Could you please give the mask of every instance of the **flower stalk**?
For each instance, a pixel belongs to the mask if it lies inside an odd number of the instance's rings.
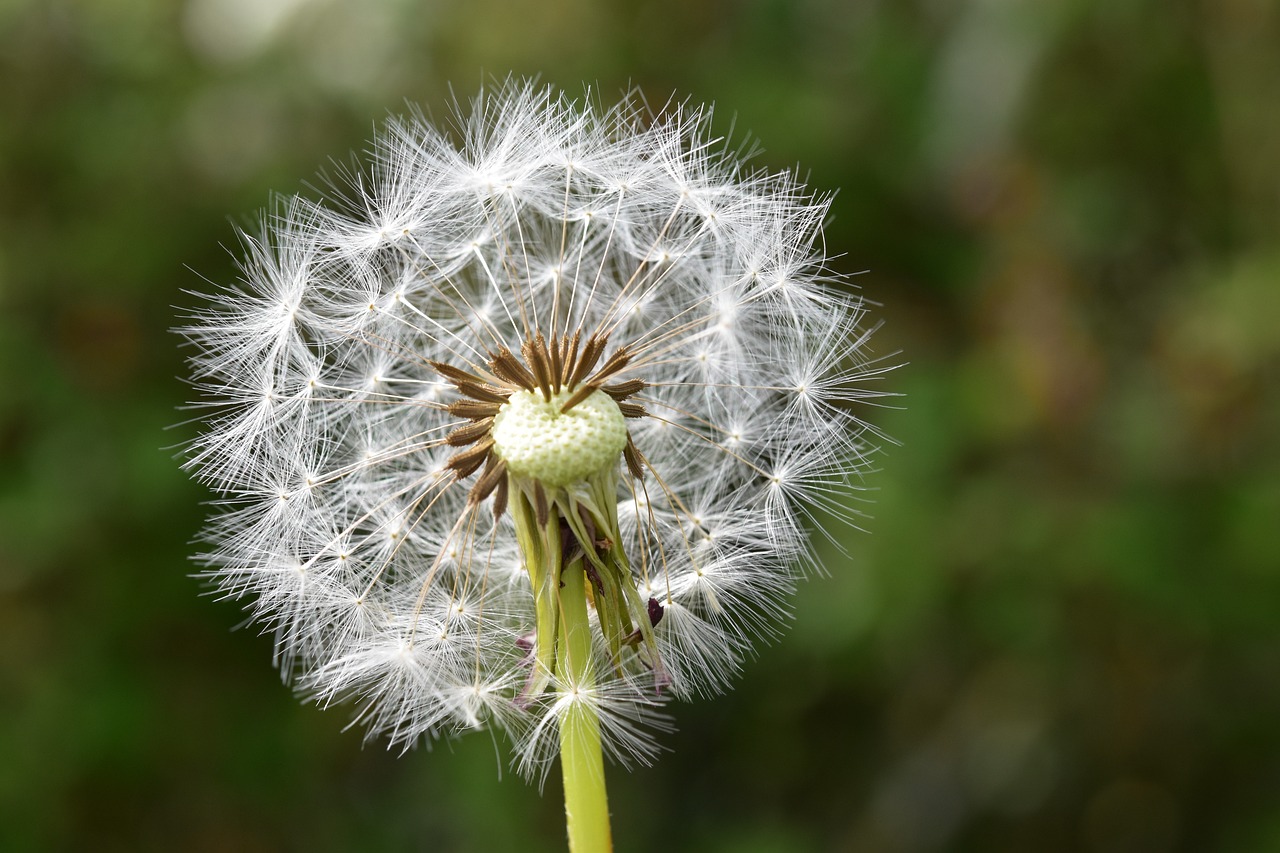
[[[579,506],[565,514],[562,499],[549,504],[542,484],[535,481],[508,487],[517,497],[511,508],[518,539],[535,594],[536,624],[531,675],[520,701],[530,702],[554,683],[560,696],[559,739],[569,846],[572,853],[592,853],[612,850],[598,707],[592,700],[596,679],[588,601],[588,552],[595,558],[594,547],[584,548]],[[609,621],[609,607],[596,607],[601,622]]]
[[[620,543],[616,496],[618,459],[578,483],[549,489],[539,480],[509,474],[508,492],[516,496],[511,506],[519,546],[534,590],[536,617],[531,672],[520,701],[530,703],[554,684],[558,697],[559,750],[563,776],[567,832],[572,853],[594,853],[612,850],[597,693],[596,656],[593,649],[591,612],[595,613],[606,645],[610,666],[619,669],[623,653],[638,645],[653,663],[655,691],[664,684],[652,627],[663,611],[655,600],[644,606],[630,579],[631,571]]]
[[[567,831],[571,853],[608,853],[612,846],[598,711],[590,701],[579,701],[580,696],[589,695],[595,684],[591,651],[591,629],[587,608],[584,559],[580,558],[565,567],[558,597],[561,617],[555,667],[559,679],[565,683],[567,707],[560,719],[560,755],[563,778]]]

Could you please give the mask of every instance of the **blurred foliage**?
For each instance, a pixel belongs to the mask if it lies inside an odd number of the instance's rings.
[[[825,576],[804,585],[788,637],[761,652],[731,696],[675,709],[680,728],[658,766],[610,777],[619,851],[1259,851],[1280,849],[1280,445],[1280,8],[1267,0],[905,0],[640,1],[358,0],[6,0],[0,6],[0,524],[0,848],[7,850],[562,850],[563,831],[555,776],[542,794],[509,774],[484,734],[399,757],[344,730],[344,714],[299,704],[271,671],[268,639],[240,630],[237,606],[204,599],[186,561],[206,496],[179,472],[171,450],[193,433],[176,409],[189,395],[174,325],[187,291],[234,277],[229,216],[248,219],[272,189],[292,193],[329,158],[360,147],[378,118],[410,101],[440,112],[492,75],[534,74],[573,91],[590,82],[608,96],[632,84],[660,103],[672,93],[720,103],[719,126],[762,139],[764,166],[802,165],[818,189],[840,188],[827,243],[881,309],[880,353],[908,364],[884,381],[904,406],[867,413],[899,442],[851,505],[870,514],[866,533],[835,528]]]

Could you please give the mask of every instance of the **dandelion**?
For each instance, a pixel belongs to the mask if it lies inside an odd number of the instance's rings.
[[[208,412],[186,465],[221,497],[206,530],[208,575],[227,596],[244,597],[258,623],[274,635],[277,664],[287,680],[321,703],[350,702],[360,725],[402,747],[466,730],[493,727],[511,736],[518,768],[537,779],[560,756],[573,850],[610,848],[602,753],[624,763],[652,758],[665,700],[717,694],[734,678],[755,643],[776,633],[796,579],[813,560],[807,533],[815,509],[842,514],[846,489],[867,464],[876,433],[856,415],[885,369],[869,358],[863,303],[828,270],[820,233],[829,204],[790,175],[754,171],[710,132],[711,110],[672,104],[655,114],[634,96],[609,109],[531,84],[510,81],[482,94],[443,131],[418,114],[386,124],[367,161],[338,171],[322,199],[280,198],[255,234],[246,234],[240,284],[215,293],[183,332],[194,345],[193,370]]]

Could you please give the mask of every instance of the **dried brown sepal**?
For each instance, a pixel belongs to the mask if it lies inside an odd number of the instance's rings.
[[[501,517],[505,511],[508,503],[509,489],[509,478],[505,477],[499,479],[493,494],[492,509],[494,518],[496,519]]]
[[[554,392],[559,393],[561,389],[562,379],[562,360],[563,352],[553,336],[548,349],[549,373]]]
[[[500,408],[499,404],[466,399],[461,399],[448,405],[447,410],[451,415],[476,421],[496,416]]]
[[[623,454],[627,467],[633,478],[640,480],[644,480],[644,468],[646,461],[634,443],[632,436],[628,431],[627,440]]]
[[[545,343],[540,332],[534,340],[526,340],[522,345],[522,351],[536,381],[536,387],[541,390],[545,398],[549,401],[551,395],[549,365],[545,354]]]
[[[484,418],[472,423],[460,426],[452,430],[446,437],[446,444],[453,446],[463,446],[473,443],[488,434],[493,422],[493,418]]]
[[[483,402],[495,403],[499,405],[506,403],[510,395],[509,391],[498,387],[486,384],[478,384],[467,382],[456,382],[455,387],[460,394]]]
[[[550,510],[547,495],[541,483],[535,480],[534,485],[534,506],[537,525],[544,529],[548,523]]]
[[[597,386],[590,384],[585,384],[572,394],[568,400],[561,406],[560,413],[562,414],[566,413],[597,390]]]
[[[576,386],[594,367],[606,347],[609,336],[593,334],[586,341],[566,385],[571,388]]]
[[[571,388],[570,380],[578,355],[581,333],[580,329],[574,331],[572,338],[565,337],[568,343],[562,363],[562,367],[563,373],[561,379],[563,386]]]
[[[632,379],[623,382],[602,386],[602,390],[616,401],[620,401],[645,389],[649,385],[644,380],[638,379]]]
[[[489,454],[484,470],[469,493],[468,499],[469,503],[476,504],[480,503],[492,494],[501,482],[506,482],[507,463],[495,454]]]
[[[454,471],[456,480],[461,480],[471,475],[484,463],[494,443],[492,439],[488,439],[465,450],[460,451],[452,456],[446,463],[445,467]]]
[[[630,363],[632,356],[630,351],[623,345],[617,349],[604,363],[592,378],[592,381],[599,382],[620,371]]]
[[[458,367],[447,363],[436,361],[430,361],[429,363],[433,369],[454,384],[467,383],[479,385],[484,384],[484,379]]]
[[[625,418],[633,419],[646,417],[648,414],[643,405],[626,401],[618,403],[618,406]]]
[[[533,390],[536,386],[536,380],[526,367],[505,347],[500,347],[496,354],[491,355],[489,366],[499,378],[518,386],[526,390]]]

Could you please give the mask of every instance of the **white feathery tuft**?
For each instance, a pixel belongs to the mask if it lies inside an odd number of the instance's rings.
[[[753,170],[710,133],[711,109],[673,104],[654,114],[634,95],[608,109],[529,82],[509,81],[483,93],[453,118],[457,141],[419,115],[391,120],[374,140],[368,160],[332,177],[328,198],[279,198],[256,233],[244,234],[241,281],[214,294],[181,331],[195,346],[192,368],[205,414],[185,466],[220,496],[206,531],[205,573],[227,596],[245,599],[254,619],[275,638],[277,663],[286,679],[323,704],[353,701],[358,723],[404,748],[442,734],[492,726],[511,734],[522,771],[544,773],[559,719],[584,702],[596,711],[615,757],[649,760],[664,698],[715,694],[736,677],[755,643],[776,636],[801,569],[813,561],[808,532],[815,509],[848,517],[847,498],[882,437],[859,418],[887,367],[871,358],[863,301],[826,266],[821,230],[830,200],[805,188],[792,174]],[[660,661],[641,645],[618,663],[598,635],[597,680],[583,687],[553,680],[540,695],[528,695],[536,606],[509,516],[481,512],[467,491],[478,474],[456,477],[445,435],[465,422],[449,410],[455,390],[431,364],[440,361],[485,378],[498,347],[517,352],[534,329],[556,335],[605,332],[634,356],[612,381],[643,379],[643,415],[627,422],[647,471],[637,480],[618,459],[618,522],[637,594],[663,608],[653,630]]]

